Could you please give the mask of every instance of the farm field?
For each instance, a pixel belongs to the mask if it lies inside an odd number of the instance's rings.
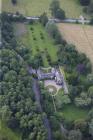
[[[52,0],[18,0],[18,4],[15,6],[12,5],[11,0],[2,0],[2,9],[3,11],[14,12],[18,11],[23,14],[29,16],[37,16],[43,13],[43,12],[47,12],[48,16],[52,15],[51,14],[50,10],[49,9],[50,4]],[[84,15],[84,13],[82,11],[82,7],[79,5],[78,0],[59,0],[60,2],[60,4],[62,8],[66,13],[66,16],[69,17],[74,18],[78,18],[81,14]]]
[[[7,138],[7,140],[21,140],[21,136],[15,133],[10,129],[0,120],[0,137],[2,136]],[[1,140],[2,139],[0,139],[0,140]]]
[[[68,43],[71,43],[75,45],[77,50],[80,52],[85,53],[90,60],[91,60],[92,64],[93,64],[93,26],[84,25],[74,24],[67,24],[62,23],[58,24],[59,29],[61,32],[62,36],[66,39]]]
[[[34,56],[38,53],[40,53],[43,58],[44,62],[44,66],[46,67],[49,66],[48,60],[47,59],[47,55],[49,55],[51,59],[52,63],[53,62],[57,61],[57,48],[54,44],[53,40],[49,38],[48,34],[47,33],[44,28],[44,27],[41,26],[41,24],[37,23],[33,25],[25,25],[17,24],[15,27],[16,31],[15,35],[16,33],[16,36],[18,36],[20,43],[30,48],[32,52],[33,56]]]

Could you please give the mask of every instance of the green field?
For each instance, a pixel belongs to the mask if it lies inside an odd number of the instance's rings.
[[[15,133],[10,129],[0,120],[0,137],[1,137],[7,138],[7,140],[21,140],[21,136]],[[0,140],[1,140],[1,139],[0,138]]]
[[[31,25],[25,25],[25,27],[27,31],[28,32],[26,32],[22,35],[17,38],[19,38],[21,43],[26,46],[30,48],[32,51],[33,56],[34,56],[38,53],[40,53],[42,57],[44,62],[44,66],[46,67],[50,66],[49,65],[47,58],[47,53],[50,57],[52,62],[58,61],[57,60],[57,46],[55,46],[53,40],[50,38],[42,25],[38,23]],[[20,31],[19,30],[23,30],[25,29],[21,29],[22,27],[21,25],[21,28],[19,29],[17,24],[16,33],[17,31],[17,27],[18,29],[18,32],[22,32]],[[43,35],[43,39],[41,38]]]
[[[15,6],[12,5],[11,0],[2,0],[2,11],[14,12],[18,11],[23,14],[26,15],[31,16],[35,15],[33,16],[37,16],[44,12],[47,12],[50,17],[51,14],[49,13],[51,13],[49,9],[49,6],[52,0],[18,0],[18,4]],[[65,9],[66,15],[67,17],[78,18],[81,14],[84,15],[84,13],[82,11],[82,7],[79,5],[78,0],[59,0],[60,2],[60,4],[63,9],[64,11]]]
[[[68,105],[64,107],[62,111],[63,115],[65,118],[66,119],[70,121],[82,119],[86,119],[88,114],[88,111],[90,110],[86,109],[78,108],[74,105]]]

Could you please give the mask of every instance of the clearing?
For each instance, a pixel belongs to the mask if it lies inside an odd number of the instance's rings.
[[[24,45],[30,48],[32,52],[33,56],[34,56],[38,53],[40,53],[43,58],[45,68],[46,67],[50,66],[49,65],[48,57],[50,57],[51,61],[52,62],[56,62],[57,60],[57,46],[54,45],[54,42],[49,36],[42,25],[38,23],[29,25],[24,25],[16,24],[15,27],[15,35],[17,35],[18,39],[22,45]]]
[[[49,11],[50,4],[52,0],[18,0],[18,1],[17,5],[13,6],[13,3],[12,5],[11,0],[2,0],[2,11],[14,12],[18,11],[23,14],[29,16],[37,16],[43,13],[43,12],[47,12],[48,16],[52,15],[51,14],[50,9]],[[84,15],[85,16],[83,12],[82,7],[78,2],[78,0],[59,0],[60,2],[60,4],[62,8],[66,13],[66,16],[72,18],[77,18],[81,15]]]
[[[90,60],[91,60],[91,61],[93,65],[93,26],[84,25],[74,24],[70,24],[60,23],[59,25],[58,23],[59,31],[60,29],[62,35],[66,40],[68,43],[71,43],[75,45],[77,50],[80,52],[85,53]]]

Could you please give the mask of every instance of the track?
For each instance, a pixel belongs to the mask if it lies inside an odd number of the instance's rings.
[[[35,99],[38,105],[39,106],[37,106],[40,113],[43,113],[43,111],[40,100],[41,99],[40,95],[40,91],[38,83],[39,82],[35,79],[33,79],[33,90],[35,94]],[[52,140],[52,134],[50,124],[48,119],[47,116],[43,116],[43,122],[48,134],[48,140]]]

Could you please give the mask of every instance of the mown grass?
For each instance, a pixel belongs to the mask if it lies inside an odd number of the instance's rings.
[[[88,114],[88,111],[90,110],[86,109],[79,108],[72,104],[68,105],[67,105],[63,108],[62,112],[65,119],[69,121],[73,121],[81,119],[86,119]]]
[[[61,114],[62,114],[63,117],[68,121],[73,121],[83,119],[87,119],[87,117],[89,110],[85,108],[86,109],[77,107],[73,104],[69,104],[67,105],[62,105],[64,106],[60,109],[59,109],[58,113]],[[60,105],[62,101],[62,95],[64,95],[64,93],[63,89],[60,89],[58,93],[55,97],[55,101],[56,105],[60,106]]]
[[[2,0],[2,9],[3,11],[14,12],[18,11],[23,14],[29,16],[37,16],[43,13],[43,12],[47,12],[48,14],[49,17],[51,14],[50,9],[49,11],[50,4],[52,0],[18,0],[18,4],[15,6],[13,6],[12,2],[11,4],[11,0]],[[60,4],[63,10],[65,10],[67,18],[68,17],[77,18],[81,15],[84,15],[82,8],[78,2],[78,0],[59,0],[60,2]]]
[[[21,136],[19,134],[15,133],[4,124],[6,123],[3,123],[0,119],[0,137],[8,138],[6,139],[9,140],[21,140]]]
[[[49,55],[51,59],[52,63],[53,62],[57,61],[57,46],[55,46],[53,40],[50,38],[45,30],[45,29],[41,24],[37,23],[32,25],[28,25],[26,26],[27,30],[27,34],[26,32],[25,34],[20,36],[19,38],[20,38],[21,43],[30,48],[32,51],[33,56],[37,55],[36,54],[40,53],[42,57],[44,62],[44,66],[47,67],[49,66],[49,63],[47,59],[47,55]]]

